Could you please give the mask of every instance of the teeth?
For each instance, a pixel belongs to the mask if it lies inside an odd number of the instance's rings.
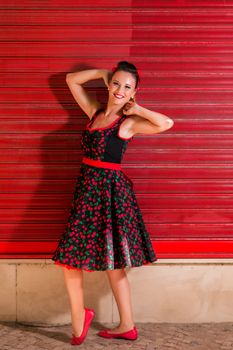
[[[115,94],[115,96],[119,98],[123,98],[123,96]]]

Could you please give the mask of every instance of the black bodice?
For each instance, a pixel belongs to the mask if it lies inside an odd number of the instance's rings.
[[[128,144],[133,138],[134,136],[127,139],[119,136],[119,128],[121,124],[128,116],[123,114],[110,125],[106,127],[102,128],[95,128],[92,130],[90,129],[92,125],[98,114],[104,108],[100,108],[94,115],[91,120],[87,124],[85,129],[82,133],[81,140],[81,147],[84,152],[84,156],[92,159],[104,161],[106,162],[121,163]]]

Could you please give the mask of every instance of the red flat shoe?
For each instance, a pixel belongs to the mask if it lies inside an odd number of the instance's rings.
[[[71,342],[70,340],[71,345],[78,345],[82,344],[86,337],[88,330],[93,319],[95,314],[94,310],[92,309],[85,308],[85,316],[83,330],[80,336],[75,336],[72,332],[72,337]]]
[[[107,329],[100,331],[96,334],[98,335],[105,338],[118,338],[132,340],[136,340],[138,337],[138,332],[136,326],[134,326],[133,329],[130,330],[126,332],[120,333],[109,333],[111,332]]]

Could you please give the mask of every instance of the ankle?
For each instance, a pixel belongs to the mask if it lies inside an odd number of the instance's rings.
[[[132,329],[135,325],[133,321],[128,321],[130,322],[120,322],[119,327],[122,328]]]
[[[76,311],[72,310],[72,315],[76,318],[82,318],[85,313],[85,309],[82,309],[78,310],[74,310]]]

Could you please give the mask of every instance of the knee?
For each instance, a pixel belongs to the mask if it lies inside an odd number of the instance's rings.
[[[106,270],[107,275],[110,277],[115,277],[124,276],[126,274],[125,269],[126,268],[119,268],[121,269]]]

